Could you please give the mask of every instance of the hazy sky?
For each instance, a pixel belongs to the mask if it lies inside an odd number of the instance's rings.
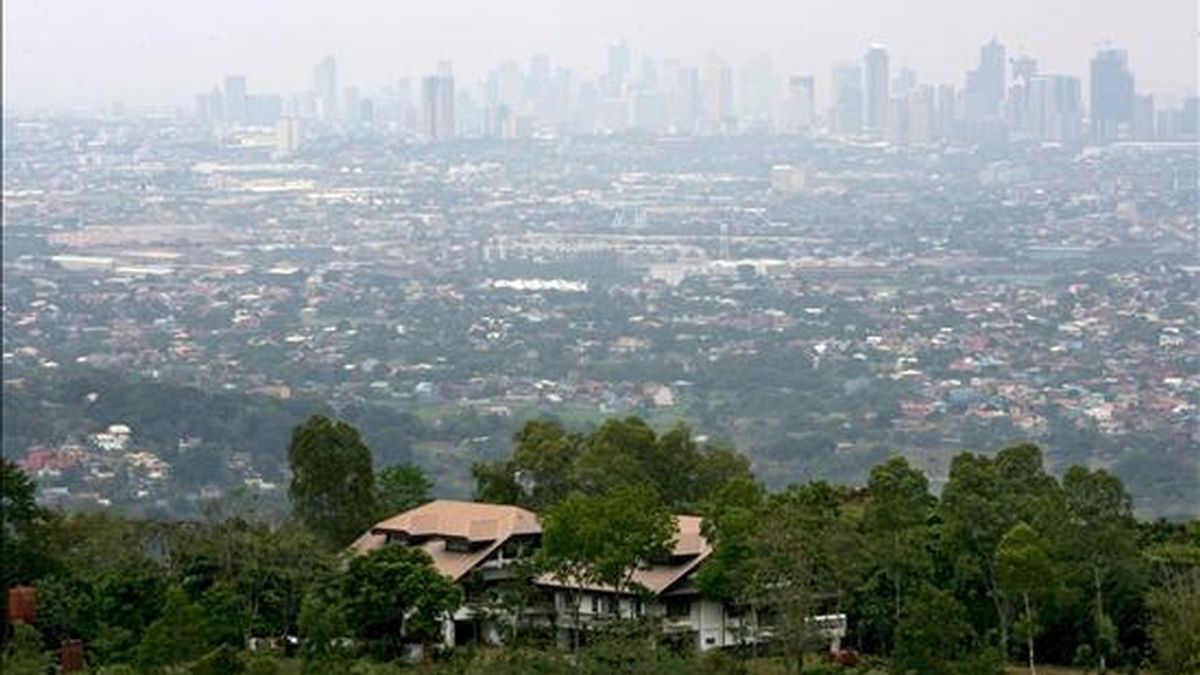
[[[915,69],[922,81],[962,83],[963,71],[976,61],[979,45],[995,34],[1014,53],[1025,52],[1038,58],[1043,72],[1067,72],[1086,77],[1087,63],[1097,43],[1108,40],[1128,49],[1139,90],[1175,100],[1197,88],[1197,0],[452,0],[3,0],[3,79],[5,104],[23,107],[125,103],[189,103],[194,94],[209,89],[227,73],[245,73],[251,93],[288,92],[309,87],[313,64],[327,52],[337,56],[342,84],[373,90],[401,76],[419,76],[433,70],[438,60],[450,59],[460,80],[479,79],[494,62],[542,53],[585,74],[603,69],[606,45],[624,36],[635,52],[698,62],[712,49],[735,64],[759,53],[771,52],[780,73],[807,72],[817,75],[819,94],[826,94],[830,64],[859,56],[871,41],[888,45],[894,70],[904,65]]]

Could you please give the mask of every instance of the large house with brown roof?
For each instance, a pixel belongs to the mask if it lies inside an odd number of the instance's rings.
[[[445,636],[448,647],[471,640],[501,643],[505,623],[518,620],[486,606],[490,588],[511,578],[540,544],[541,531],[537,515],[520,507],[445,500],[437,500],[377,523],[351,546],[361,554],[392,543],[419,547],[429,555],[436,569],[463,587],[467,601],[455,616],[446,618]],[[595,624],[615,618],[646,615],[661,617],[665,631],[700,650],[732,647],[746,642],[740,611],[701,596],[692,577],[713,550],[701,531],[700,516],[676,516],[676,533],[671,557],[634,572],[632,586],[645,592],[590,585],[582,588],[545,575],[532,578],[534,587],[541,591],[541,598],[519,620],[544,627],[557,627],[560,641],[569,642],[572,630],[585,631]]]

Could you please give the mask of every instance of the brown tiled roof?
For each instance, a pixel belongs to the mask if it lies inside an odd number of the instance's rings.
[[[412,510],[394,516],[378,523],[350,546],[356,553],[365,553],[383,546],[389,535],[409,541],[429,554],[436,569],[457,582],[513,536],[541,534],[536,514],[519,507],[448,500],[436,500]],[[465,540],[472,545],[470,551],[453,551],[446,548],[446,539]]]
[[[355,553],[365,553],[384,546],[389,534],[426,550],[439,572],[456,581],[461,579],[513,536],[537,535],[541,532],[537,515],[520,507],[448,500],[437,500],[379,522],[350,546]],[[635,571],[632,580],[656,595],[665,592],[699,566],[711,552],[711,546],[701,533],[702,517],[685,515],[676,517],[676,532],[671,563],[654,565]],[[470,551],[453,551],[446,548],[446,539],[464,540],[472,544]],[[546,574],[537,579],[537,583],[550,586],[568,585]],[[588,585],[589,590],[612,590],[608,587]]]
[[[669,564],[657,564],[635,571],[632,577],[633,584],[642,586],[655,595],[664,593],[694,570],[711,554],[712,548],[701,533],[701,516],[676,516],[676,534],[672,554],[673,562]],[[542,575],[536,580],[538,584],[549,586],[577,586],[573,583],[565,582],[550,575]],[[598,591],[613,591],[611,587],[593,584],[585,584],[585,590]]]

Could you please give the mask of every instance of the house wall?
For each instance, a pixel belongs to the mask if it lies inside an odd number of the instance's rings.
[[[675,633],[689,633],[695,636],[695,647],[702,651],[731,647],[739,644],[739,619],[729,617],[725,608],[721,603],[701,598],[691,598],[689,612],[686,616],[666,617],[666,602],[654,600],[646,604],[643,610],[646,614],[664,617],[664,630]],[[602,613],[593,612],[593,598],[612,598],[611,594],[584,592],[579,600],[578,605],[580,623],[585,626],[615,615]],[[555,609],[559,616],[560,625],[567,626],[574,620],[575,602],[574,594],[563,589],[555,592]],[[634,602],[633,598],[621,598],[619,602],[620,616],[627,618],[633,616]]]

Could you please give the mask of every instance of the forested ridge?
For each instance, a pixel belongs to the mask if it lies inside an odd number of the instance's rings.
[[[415,466],[395,465],[377,470],[362,434],[348,423],[315,415],[294,428],[288,449],[291,515],[284,520],[264,515],[252,501],[208,503],[201,518],[182,522],[125,518],[109,513],[67,514],[38,507],[31,482],[12,461],[2,463],[4,585],[36,588],[36,618],[5,631],[4,673],[44,673],[65,639],[82,640],[89,668],[101,673],[388,673],[774,673],[778,672],[989,673],[1054,664],[1093,671],[1195,673],[1200,666],[1200,522],[1138,521],[1121,480],[1101,469],[1070,467],[1059,478],[1047,472],[1040,449],[1028,444],[956,457],[941,495],[932,494],[927,477],[899,456],[873,467],[866,486],[852,488],[816,481],[769,493],[737,449],[699,443],[685,425],[657,431],[638,418],[612,419],[585,433],[548,421],[530,421],[515,436],[509,457],[473,467],[477,500],[521,505],[541,515],[544,543],[524,577],[491,600],[510,608],[533,574],[565,569],[614,585],[664,550],[673,514],[699,514],[714,551],[695,575],[703,596],[777,615],[780,628],[770,645],[702,656],[663,642],[652,618],[614,620],[581,644],[562,650],[545,631],[514,629],[504,648],[435,649],[438,618],[464,603],[463,590],[435,572],[422,551],[394,545],[351,558],[345,546],[379,519],[431,500],[431,484]],[[858,653],[853,667],[826,663],[805,619],[820,609],[847,615],[849,631],[842,645]],[[410,644],[425,644],[421,659],[408,658]],[[612,539],[623,546],[593,546]]]

